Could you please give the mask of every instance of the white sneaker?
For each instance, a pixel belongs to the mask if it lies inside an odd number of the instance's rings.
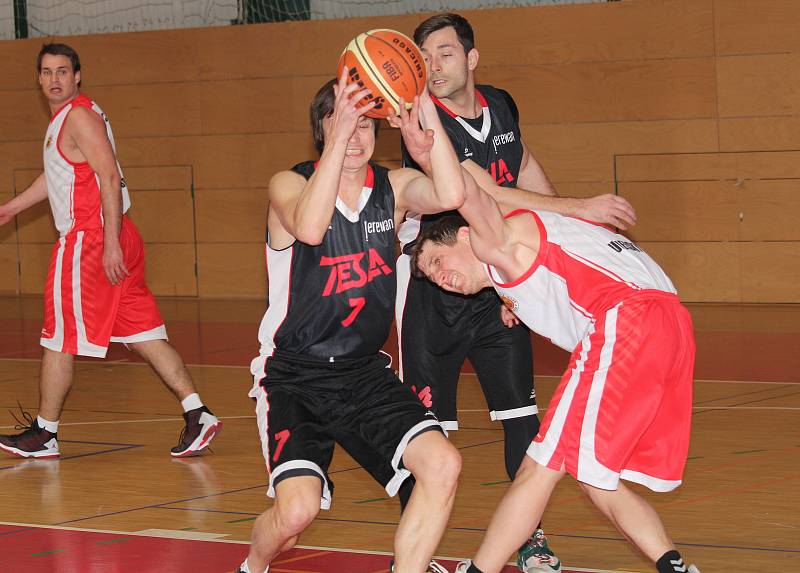
[[[471,565],[472,564],[471,560],[465,560],[467,561],[463,561],[459,562],[456,568],[454,573],[466,573],[466,572]]]

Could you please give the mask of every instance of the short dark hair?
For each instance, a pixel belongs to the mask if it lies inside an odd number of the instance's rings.
[[[44,55],[59,55],[68,57],[71,63],[73,73],[79,72],[81,68],[80,59],[77,52],[71,47],[65,44],[57,43],[51,43],[47,44],[43,44],[37,58],[37,72],[41,73],[41,65]]]
[[[414,32],[414,41],[420,47],[431,34],[441,29],[449,27],[453,27],[462,46],[465,53],[469,53],[475,46],[474,33],[473,29],[467,19],[458,14],[452,13],[444,13],[430,17],[417,26]]]
[[[337,79],[333,78],[325,83],[317,92],[312,101],[309,109],[312,134],[316,150],[321,154],[324,148],[325,140],[323,123],[325,119],[333,113],[335,102],[335,95],[333,87],[337,84]],[[372,119],[376,139],[379,131],[379,121]]]
[[[419,258],[428,242],[439,245],[450,246],[455,245],[458,239],[458,232],[461,227],[469,226],[467,222],[461,215],[448,215],[437,220],[429,226],[420,234],[411,250],[410,259],[410,263],[412,275],[416,277],[425,277],[425,275],[418,266]]]

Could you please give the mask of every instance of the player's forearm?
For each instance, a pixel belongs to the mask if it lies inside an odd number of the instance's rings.
[[[568,216],[578,216],[581,208],[582,199],[565,198],[537,193],[517,188],[508,188],[492,185],[484,188],[498,203],[505,213],[517,209],[540,210],[553,212]]]
[[[434,142],[430,154],[429,176],[433,179],[435,193],[438,201],[443,210],[457,209],[465,200],[465,186],[462,169],[449,138],[442,125],[432,101],[428,98],[423,98],[428,100],[422,104],[422,109],[426,123],[426,127],[434,131]]]
[[[324,149],[314,174],[309,178],[301,193],[294,210],[293,225],[293,235],[299,240],[308,244],[319,244],[327,231],[335,208],[347,144],[333,142]]]
[[[104,232],[104,239],[107,245],[109,241],[114,241],[118,242],[121,228],[122,212],[123,205],[121,189],[121,179],[118,172],[99,175],[100,185],[100,193]]]
[[[41,173],[30,186],[21,193],[6,203],[5,207],[10,211],[12,215],[16,215],[47,198],[47,188],[44,173]]]

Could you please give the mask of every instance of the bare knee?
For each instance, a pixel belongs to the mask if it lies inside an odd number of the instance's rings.
[[[460,454],[444,436],[433,432],[429,432],[412,441],[404,457],[404,463],[414,476],[418,484],[427,487],[436,488],[442,495],[454,495],[457,485],[462,463]]]
[[[278,501],[275,507],[277,524],[283,534],[289,538],[287,543],[304,531],[313,521],[316,517],[320,509],[319,498],[312,498],[305,496],[303,497],[295,497],[288,499]],[[291,543],[290,547],[295,544]]]

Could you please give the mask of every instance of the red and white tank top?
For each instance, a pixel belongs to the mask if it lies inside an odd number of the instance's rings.
[[[517,210],[506,217],[528,217],[539,229],[541,240],[539,252],[531,267],[521,276],[505,284],[494,267],[487,265],[487,271],[496,290],[503,300],[527,326],[559,346],[571,352],[582,339],[596,316],[606,311],[627,298],[654,290],[675,294],[677,290],[662,269],[642,249],[625,237],[597,224],[548,212]]]
[[[62,237],[72,231],[103,227],[103,220],[98,177],[86,161],[76,163],[69,160],[61,151],[60,140],[61,134],[69,113],[76,107],[84,107],[92,110],[103,118],[109,140],[116,154],[114,137],[107,117],[96,103],[81,93],[53,115],[46,133],[43,152],[44,160],[44,167],[48,196],[56,227]],[[126,213],[130,206],[130,199],[119,164],[122,198],[122,212]]]

